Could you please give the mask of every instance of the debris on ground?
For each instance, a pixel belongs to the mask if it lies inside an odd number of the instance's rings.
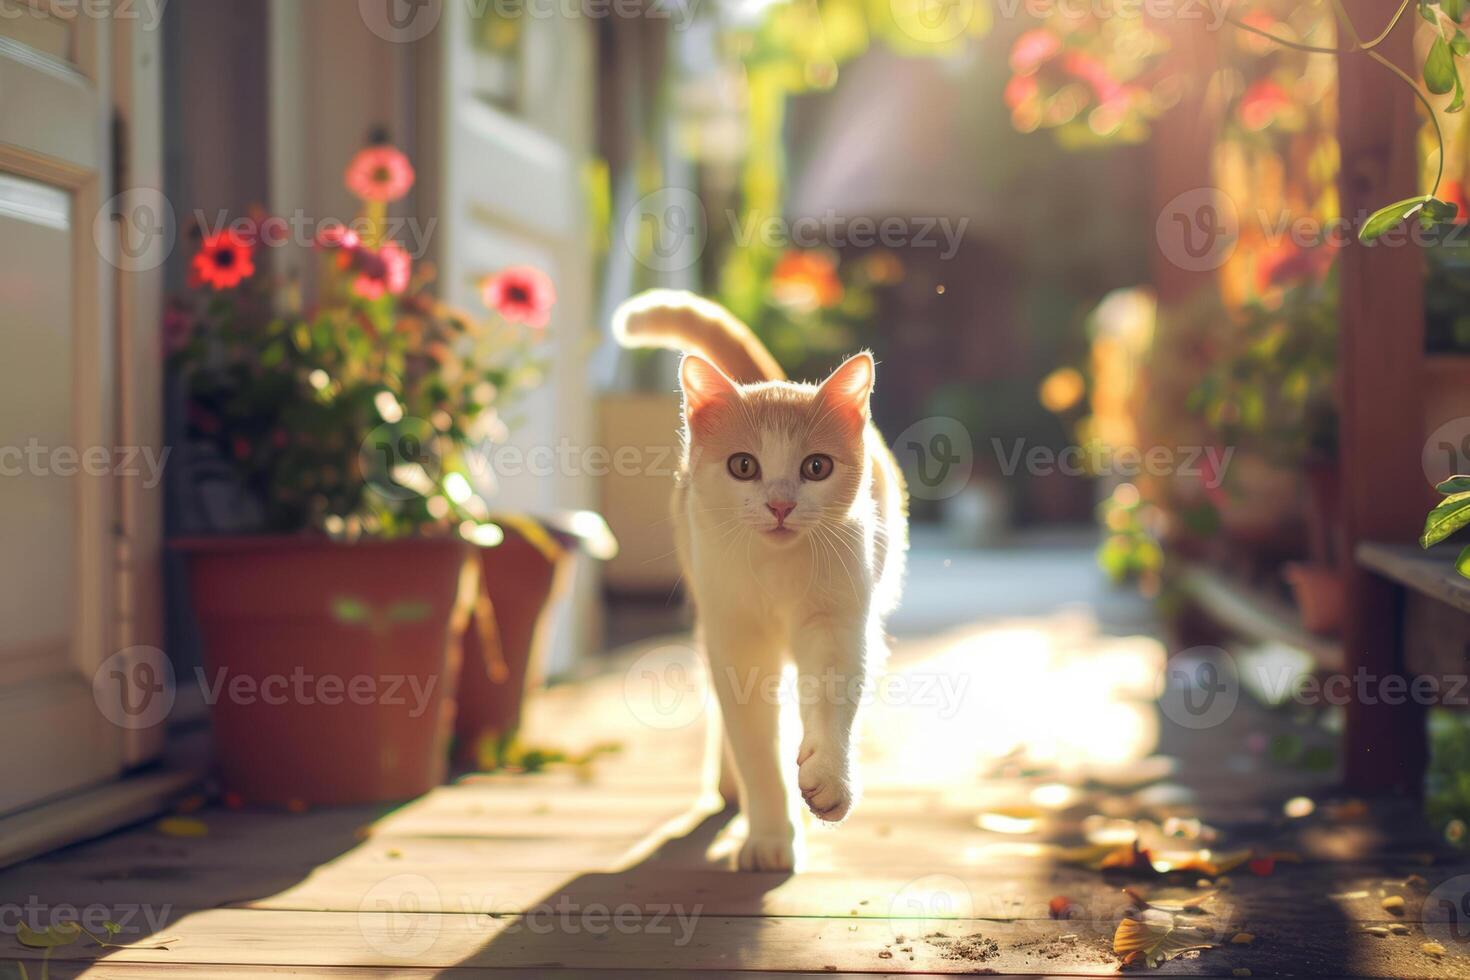
[[[925,941],[939,950],[940,959],[956,961],[980,962],[993,958],[999,954],[999,947],[995,941],[978,934],[967,937],[950,937],[942,933],[937,932],[924,937]]]

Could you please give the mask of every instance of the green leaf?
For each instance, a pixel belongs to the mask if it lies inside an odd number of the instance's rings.
[[[1424,530],[1420,539],[1421,547],[1428,548],[1443,540],[1470,523],[1470,491],[1452,494],[1439,503],[1427,516]]]
[[[109,920],[103,923],[103,927],[107,934],[111,936],[116,935],[121,931],[121,925],[113,921]]]
[[[1455,562],[1455,567],[1458,573],[1463,577],[1470,578],[1470,544],[1462,549]]]
[[[73,922],[62,922],[39,931],[34,930],[23,922],[18,924],[16,938],[22,945],[30,948],[49,949],[69,945],[77,941],[81,934],[80,924]]]
[[[343,623],[358,624],[366,622],[370,617],[370,610],[367,604],[360,599],[349,596],[339,596],[333,598],[331,608],[333,617]]]
[[[1470,40],[1461,30],[1457,30],[1455,34],[1449,42],[1452,53],[1457,56],[1464,56],[1470,53]]]
[[[1430,218],[1434,221],[1452,221],[1458,213],[1458,206],[1454,203],[1441,200],[1430,196],[1425,202],[1422,215]]]
[[[1465,0],[1440,0],[1440,8],[1449,18],[1457,22],[1461,19],[1465,9]]]
[[[1457,71],[1454,80],[1454,95],[1451,102],[1444,110],[1448,113],[1457,113],[1465,107],[1464,88],[1458,72]]]
[[[1453,87],[1456,74],[1453,56],[1449,46],[1443,37],[1437,37],[1431,47],[1425,61],[1423,76],[1428,90],[1435,94],[1444,94],[1450,92]]]
[[[1470,475],[1456,474],[1436,485],[1435,490],[1444,495],[1448,495],[1470,491]]]
[[[1418,8],[1419,15],[1427,22],[1434,25],[1438,25],[1438,15],[1435,6],[1425,0],[1420,0]]]
[[[1359,241],[1368,242],[1376,239],[1425,207],[1428,197],[1412,197],[1395,202],[1379,209],[1371,214],[1358,233]]]

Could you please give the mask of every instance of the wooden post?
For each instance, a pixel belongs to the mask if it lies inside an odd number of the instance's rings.
[[[1401,231],[1395,242],[1349,243],[1340,253],[1340,375],[1341,421],[1339,462],[1346,547],[1348,608],[1343,639],[1349,673],[1377,679],[1405,671],[1396,587],[1359,567],[1352,557],[1360,540],[1413,541],[1422,527],[1426,489],[1420,461],[1424,418],[1421,395],[1424,341],[1423,254]],[[1342,162],[1339,183],[1342,214],[1357,229],[1367,214],[1384,204],[1421,193],[1417,147],[1421,120],[1412,91],[1384,67],[1359,52],[1339,57],[1339,138]],[[1345,774],[1350,787],[1361,792],[1421,792],[1426,753],[1423,707],[1410,704],[1389,706],[1361,696],[1356,682],[1347,711]],[[1414,16],[1404,17],[1378,52],[1417,78],[1412,44]],[[1343,0],[1360,36],[1371,37],[1381,30],[1392,8],[1377,0]]]

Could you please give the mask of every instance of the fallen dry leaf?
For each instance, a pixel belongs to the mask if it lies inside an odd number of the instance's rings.
[[[1139,847],[1136,841],[1127,847],[1116,849],[1104,857],[1098,866],[1099,870],[1154,870],[1152,859],[1148,851]]]
[[[1431,956],[1438,957],[1444,956],[1447,951],[1443,945],[1437,942],[1426,942],[1421,945],[1421,951]]]
[[[1183,923],[1170,914],[1150,911],[1138,919],[1128,918],[1121,921],[1116,929],[1113,941],[1113,952],[1123,958],[1125,966],[1142,959],[1150,967],[1155,967],[1167,960],[1193,950],[1200,950],[1212,947],[1201,930]]]
[[[162,818],[155,823],[155,830],[167,836],[185,838],[197,838],[207,836],[208,832],[208,827],[203,821],[192,817],[176,816]]]
[[[1384,910],[1399,915],[1403,915],[1405,908],[1405,902],[1402,896],[1387,896],[1381,900],[1381,906]]]
[[[1071,911],[1072,903],[1070,899],[1064,896],[1056,896],[1051,898],[1048,904],[1048,908],[1051,918],[1056,919],[1067,919],[1071,917]]]
[[[1255,938],[1253,934],[1246,932],[1241,932],[1234,935],[1231,940],[1231,943],[1237,945],[1249,945],[1253,943]]]

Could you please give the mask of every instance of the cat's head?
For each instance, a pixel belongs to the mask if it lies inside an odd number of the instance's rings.
[[[848,359],[819,385],[774,381],[739,386],[705,358],[688,354],[680,365],[694,507],[702,511],[710,526],[753,531],[772,543],[793,543],[821,523],[837,520],[849,513],[863,487],[867,464],[864,442],[875,366],[871,354],[861,353]]]

